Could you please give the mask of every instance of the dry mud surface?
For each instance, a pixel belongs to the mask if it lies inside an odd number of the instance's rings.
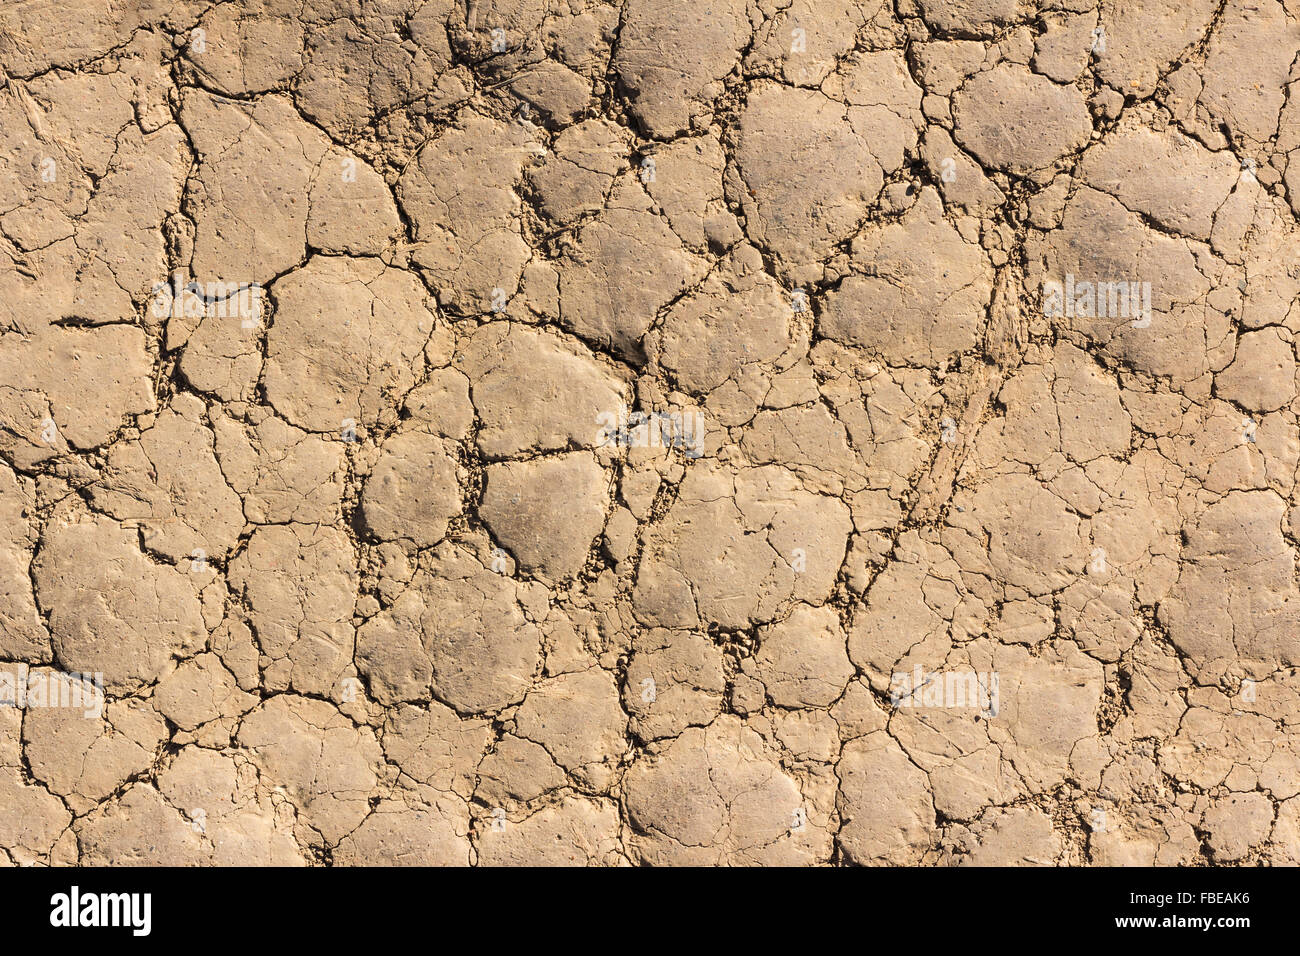
[[[227,0],[17,0],[0,7],[0,692],[0,854],[4,864],[1290,864],[1300,859],[1300,637],[1297,356],[1300,308],[1300,4],[1293,0],[957,0]]]

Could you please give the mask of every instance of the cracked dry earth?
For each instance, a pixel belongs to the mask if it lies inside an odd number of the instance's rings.
[[[12,864],[1288,864],[1300,862],[1300,397],[1300,4],[1293,0],[1051,0],[622,0],[10,0],[0,10],[0,665],[0,861]],[[1104,281],[1133,294],[1126,303],[1080,291]]]

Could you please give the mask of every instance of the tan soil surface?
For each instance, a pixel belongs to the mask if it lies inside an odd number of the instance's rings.
[[[10,0],[0,7],[0,696],[0,864],[920,864],[1300,864],[1300,0],[467,0]]]

